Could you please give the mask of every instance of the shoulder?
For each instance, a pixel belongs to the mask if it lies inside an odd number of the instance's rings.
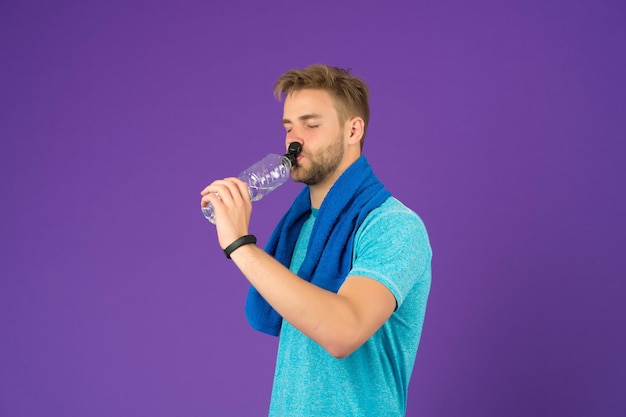
[[[379,233],[386,235],[390,233],[399,233],[404,236],[409,235],[419,235],[428,240],[426,227],[419,215],[394,197],[389,197],[385,202],[375,209],[370,212],[357,231],[356,236],[357,240],[369,235],[375,235]]]
[[[372,278],[382,283],[394,294],[399,305],[403,303],[404,298],[417,282],[426,282],[429,278],[432,252],[426,228],[422,220],[417,214],[395,198],[391,196],[380,206],[369,213],[357,231],[355,236],[353,256],[353,268],[350,274]]]

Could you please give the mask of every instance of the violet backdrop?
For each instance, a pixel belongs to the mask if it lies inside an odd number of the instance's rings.
[[[433,283],[422,339],[409,392],[408,416],[625,416],[625,234],[626,7],[623,1],[586,0],[345,2],[321,0],[315,3],[235,1],[27,1],[1,3],[0,17],[0,417],[61,416],[262,416],[268,409],[277,340],[252,330],[246,323],[243,308],[248,284],[217,246],[214,229],[199,213],[199,191],[213,179],[235,174],[267,154],[283,152],[282,106],[272,97],[272,83],[283,71],[321,62],[351,69],[370,84],[372,116],[364,153],[385,185],[425,220],[433,248]],[[290,183],[254,205],[251,229],[263,244],[301,186]]]

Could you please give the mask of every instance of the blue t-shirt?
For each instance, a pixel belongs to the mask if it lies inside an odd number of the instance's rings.
[[[397,309],[376,333],[359,348],[346,358],[336,359],[313,340],[307,337],[285,320],[282,324],[270,410],[271,417],[298,416],[323,417],[352,416],[359,417],[404,416],[409,382],[420,338],[431,281],[431,250],[425,226],[416,214],[394,198],[390,198],[368,215],[356,233],[353,254],[352,268],[348,276],[363,276],[377,280],[392,292],[397,302]],[[316,214],[315,209],[303,226],[295,248],[290,267],[291,271],[297,271],[303,261]]]

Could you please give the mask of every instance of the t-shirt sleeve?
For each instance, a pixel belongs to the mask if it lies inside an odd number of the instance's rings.
[[[422,279],[426,279],[430,266],[432,253],[426,229],[418,215],[395,200],[395,204],[384,204],[369,214],[355,235],[353,258],[353,266],[348,276],[363,276],[379,281],[389,289],[396,299],[399,308],[406,296],[414,286]]]

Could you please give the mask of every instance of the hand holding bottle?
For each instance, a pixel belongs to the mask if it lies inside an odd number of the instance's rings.
[[[296,142],[289,143],[288,152],[284,155],[270,154],[239,174],[238,178],[247,184],[251,201],[257,201],[287,181],[290,176],[290,169],[295,164],[297,155],[300,153],[302,148],[300,144]],[[207,201],[203,196],[202,203],[202,210],[203,214],[211,223],[215,224],[215,214],[213,205],[209,202],[205,205]],[[205,196],[206,188],[202,195]],[[219,194],[215,197],[219,198]]]

